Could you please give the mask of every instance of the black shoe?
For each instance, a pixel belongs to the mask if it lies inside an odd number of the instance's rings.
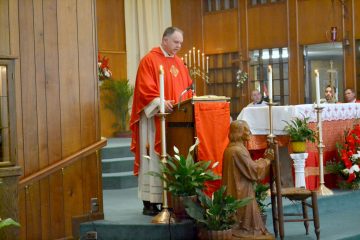
[[[158,208],[157,209],[157,204],[155,203],[151,203],[148,201],[143,201],[144,206],[143,211],[143,215],[154,216],[158,214],[160,212]]]

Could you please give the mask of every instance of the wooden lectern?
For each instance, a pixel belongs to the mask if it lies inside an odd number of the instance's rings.
[[[190,145],[191,146],[195,143],[196,131],[194,104],[197,102],[225,102],[230,100],[230,97],[220,96],[206,95],[208,96],[194,96],[193,98],[183,101],[175,106],[173,112],[167,116],[166,120],[167,124],[166,134],[166,138],[167,154],[174,156],[173,146],[175,145],[179,150],[181,155],[187,156]],[[211,131],[211,129],[208,130]]]

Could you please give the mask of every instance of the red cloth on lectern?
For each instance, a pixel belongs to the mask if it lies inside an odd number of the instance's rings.
[[[196,134],[199,139],[200,143],[198,147],[198,152],[197,156],[199,161],[203,160],[206,161],[211,160],[211,167],[215,162],[219,162],[218,166],[213,169],[215,173],[221,176],[222,172],[222,163],[224,151],[229,142],[228,138],[230,122],[230,104],[227,102],[197,102],[194,104],[195,110],[195,118]],[[206,194],[210,195],[221,186],[221,180],[206,182]]]
[[[177,56],[171,57],[165,57],[160,47],[152,49],[140,62],[137,74],[134,92],[131,118],[130,122],[130,126],[132,133],[131,151],[135,153],[134,171],[134,175],[138,175],[140,161],[139,142],[138,140],[139,136],[139,126],[140,114],[147,105],[157,97],[159,97],[160,88],[159,77],[159,73],[160,65],[163,65],[164,71],[164,80],[165,100],[173,100],[177,102],[182,91],[186,89],[192,82],[187,69],[181,59]],[[160,128],[160,121],[156,116],[155,121],[156,126],[155,143],[155,151],[159,153],[161,149]],[[192,96],[192,92],[190,91],[181,98],[184,100]]]

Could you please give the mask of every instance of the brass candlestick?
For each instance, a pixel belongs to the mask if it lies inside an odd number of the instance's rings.
[[[162,208],[161,212],[154,216],[151,222],[151,223],[162,224],[166,224],[175,223],[176,219],[174,218],[169,210],[168,205],[167,192],[166,187],[167,189],[167,185],[166,181],[163,181],[163,201]],[[169,113],[159,113],[158,116],[160,116],[161,126],[161,160],[163,164],[165,164],[167,155],[166,150],[166,142],[165,127],[166,115]],[[167,176],[163,173],[164,179]]]
[[[317,115],[317,125],[318,139],[319,167],[319,171],[320,179],[319,186],[317,190],[318,194],[322,196],[326,196],[333,195],[333,191],[326,187],[325,184],[324,178],[323,159],[323,150],[325,146],[323,145],[322,132],[322,112],[324,108],[324,107],[317,105],[315,108]]]

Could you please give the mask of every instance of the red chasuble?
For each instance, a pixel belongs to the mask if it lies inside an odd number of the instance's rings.
[[[135,153],[134,174],[138,175],[140,160],[139,139],[139,126],[140,114],[143,110],[154,98],[159,97],[160,88],[159,73],[160,65],[163,65],[164,70],[165,94],[165,100],[174,100],[176,104],[179,99],[181,92],[187,88],[192,82],[187,69],[181,59],[177,56],[171,57],[165,57],[160,47],[152,49],[140,62],[137,74],[134,93],[130,126],[132,133],[131,151]],[[160,122],[157,116],[155,119],[156,128],[155,141],[155,151],[160,154],[161,147],[160,142]],[[189,98],[192,93],[190,91],[182,97],[182,100]]]

